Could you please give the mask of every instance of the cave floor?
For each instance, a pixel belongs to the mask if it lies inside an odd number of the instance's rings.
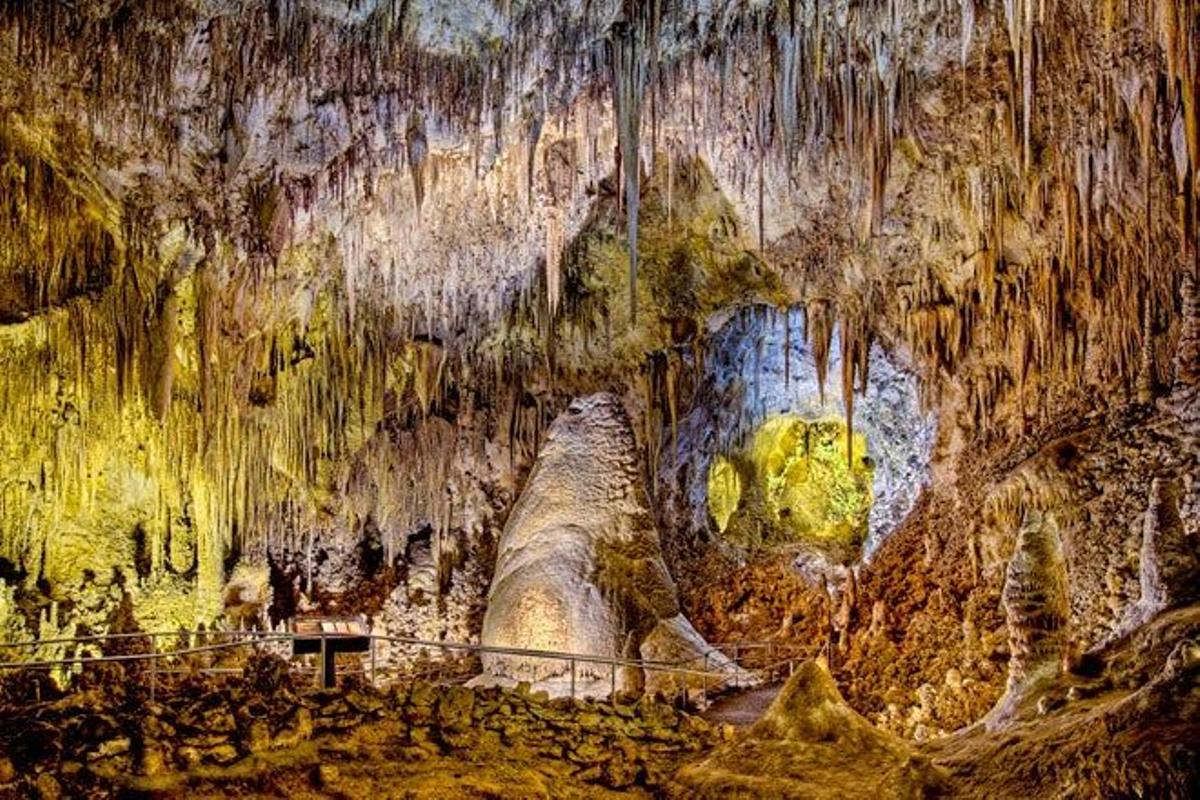
[[[1193,606],[1166,613],[1103,652],[1108,667],[1103,677],[1091,678],[1073,674],[1061,675],[1023,696],[1004,722],[990,727],[983,722],[924,745],[921,751],[946,772],[953,796],[988,797],[1195,796],[1196,765],[1200,755],[1200,654],[1196,644],[1200,630],[1200,607]]]
[[[918,744],[893,738],[853,713],[836,694],[813,695],[799,704],[786,698],[791,686],[784,688],[785,709],[771,713],[810,727],[773,734],[771,725],[745,730],[734,743],[689,761],[675,778],[681,785],[672,796],[692,798],[898,798],[918,797],[987,798],[1189,798],[1198,796],[1200,772],[1200,607],[1194,606],[1164,614],[1108,647],[1070,672],[1040,681],[975,724],[946,737]]]
[[[407,738],[407,724],[390,720],[362,726],[345,735],[326,735],[289,749],[251,756],[227,767],[210,766],[148,778],[135,778],[126,785],[127,793],[148,798],[314,798],[421,798],[427,800],[454,800],[474,798],[579,798],[652,797],[651,792],[637,786],[615,791],[578,778],[578,766],[564,759],[537,758],[515,750],[473,751],[469,754],[440,755],[402,744]]]
[[[702,719],[645,698],[631,704],[551,700],[524,689],[474,689],[417,684],[383,692],[362,686],[319,692],[290,686],[282,663],[275,683],[254,681],[254,671],[227,689],[205,685],[149,702],[112,685],[13,710],[0,734],[0,796],[176,797],[419,798],[791,797],[796,798],[904,797],[1023,798],[1196,797],[1200,752],[1200,605],[1160,615],[1066,673],[1040,682],[977,723],[945,738],[919,743],[901,740],[873,726],[846,706],[829,675],[825,692],[794,693],[810,661],[785,688],[762,687],[718,701]],[[779,694],[781,704],[770,724],[752,726]],[[150,757],[169,740],[175,756]],[[120,736],[121,726],[140,728],[141,734]]]
[[[745,728],[754,724],[764,713],[781,690],[781,684],[773,684],[722,697],[714,702],[700,715],[711,723],[732,725],[736,728]]]

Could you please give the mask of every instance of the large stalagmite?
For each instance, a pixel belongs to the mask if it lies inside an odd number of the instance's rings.
[[[674,584],[663,561],[658,536],[646,502],[637,445],[627,413],[617,397],[602,393],[575,400],[552,424],[531,475],[504,528],[482,628],[482,644],[495,647],[533,649],[630,660],[687,661],[732,673],[733,667],[723,655],[709,647],[681,613]],[[561,659],[491,654],[484,657],[485,680],[529,680],[557,693],[569,691],[570,665]],[[578,663],[575,676],[581,691],[590,682],[591,692],[607,694],[614,679],[619,690],[641,681],[652,687],[666,678],[653,672],[641,675],[600,663]]]
[[[1148,506],[1145,517],[1139,567],[1140,599],[1141,610],[1147,616],[1161,610],[1200,600],[1200,563],[1195,542],[1190,541],[1181,518],[1179,508],[1181,489],[1177,482],[1156,477],[1152,482]]]

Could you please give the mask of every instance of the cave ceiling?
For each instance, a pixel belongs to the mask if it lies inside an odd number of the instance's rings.
[[[7,4],[1,76],[8,159],[53,178],[30,203],[70,202],[109,232],[73,230],[71,250],[112,247],[126,254],[142,294],[177,280],[203,256],[233,264],[236,273],[265,267],[300,274],[313,258],[340,274],[352,312],[362,299],[439,338],[492,318],[559,260],[552,245],[579,230],[598,192],[632,193],[612,180],[635,146],[645,163],[692,154],[704,160],[746,224],[746,240],[782,272],[795,300],[813,301],[861,334],[877,330],[908,350],[929,379],[968,363],[970,403],[990,410],[995,397],[1045,372],[1132,384],[1143,333],[1127,311],[1149,307],[1155,331],[1169,327],[1178,278],[1156,280],[1154,265],[1193,252],[1197,142],[1194,60],[1182,4],[875,2],[660,2],[645,3],[279,2]],[[46,305],[109,280],[76,263],[44,270],[73,272],[40,293]],[[318,274],[283,287],[302,317]],[[1040,309],[1017,308],[1012,297],[1028,289],[1049,297]],[[1007,349],[973,347],[999,330],[1012,331]],[[622,139],[622,119],[636,119],[641,141]]]

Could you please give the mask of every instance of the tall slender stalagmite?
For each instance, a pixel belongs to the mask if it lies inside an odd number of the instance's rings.
[[[1176,380],[1185,385],[1194,385],[1200,382],[1200,287],[1194,270],[1185,264],[1181,293],[1181,326],[1175,362]]]
[[[1009,691],[1015,691],[1037,679],[1054,675],[1058,672],[1068,648],[1070,614],[1068,576],[1057,523],[1052,514],[1029,510],[1018,534],[1015,550],[1008,564],[1002,596],[1008,627],[1010,651],[1009,672]]]
[[[1190,540],[1181,518],[1179,508],[1181,489],[1178,481],[1159,477],[1152,481],[1147,509],[1145,513],[1139,571],[1142,612],[1147,615],[1200,599],[1200,560],[1197,556],[1196,543]]]

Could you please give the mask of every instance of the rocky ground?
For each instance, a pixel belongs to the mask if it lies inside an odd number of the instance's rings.
[[[381,690],[354,684],[326,692],[300,687],[279,659],[264,657],[250,664],[241,677],[219,686],[206,677],[188,680],[151,700],[139,682],[123,683],[117,673],[95,678],[80,691],[56,698],[48,686],[45,701],[7,705],[0,730],[0,798],[238,796],[337,797],[396,796],[436,798],[477,797],[652,796],[683,760],[710,749],[733,732],[644,697],[616,703],[553,700],[522,685],[512,690],[412,683]]]
[[[682,767],[671,786],[671,796],[693,798],[903,798],[926,797],[985,798],[1191,798],[1200,788],[1200,685],[1199,608],[1191,607],[1162,615],[1142,630],[1022,694],[1013,711],[1002,717],[994,712],[982,722],[931,743],[915,744],[875,727],[845,704],[825,666],[811,661],[797,673],[758,723],[734,742]]]
[[[1074,662],[1068,670],[1031,685],[976,724],[930,743],[907,741],[871,723],[845,703],[823,660],[804,663],[757,720],[738,719],[739,729],[693,716],[647,697],[613,703],[555,699],[522,685],[512,690],[413,683],[377,690],[348,679],[340,689],[322,692],[300,685],[278,658],[261,656],[228,682],[195,676],[162,691],[152,701],[139,681],[123,682],[117,672],[87,675],[78,691],[63,696],[25,675],[7,680],[0,739],[0,797],[269,797],[558,798],[656,797],[689,798],[933,798],[1190,798],[1200,789],[1200,606],[1166,612],[1112,645]]]

